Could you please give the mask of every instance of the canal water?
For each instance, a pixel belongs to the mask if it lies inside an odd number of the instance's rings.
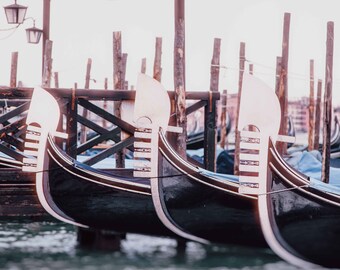
[[[0,269],[16,270],[21,269],[40,269],[44,270],[55,269],[80,269],[84,270],[97,269],[134,270],[141,269],[146,270],[169,269],[176,269],[180,270],[193,269],[231,270],[235,269],[254,270],[266,269],[283,270],[298,269],[281,260],[268,249],[258,249],[219,245],[205,246],[193,242],[189,242],[185,251],[176,251],[176,241],[171,239],[145,236],[133,234],[128,234],[121,244],[121,248],[119,252],[89,250],[78,246],[76,236],[76,230],[73,226],[62,223],[48,222],[18,222],[11,221],[0,223]]]

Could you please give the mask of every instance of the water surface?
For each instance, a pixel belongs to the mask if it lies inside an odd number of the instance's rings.
[[[186,251],[177,251],[175,239],[152,237],[133,234],[128,234],[122,242],[120,251],[102,251],[86,249],[78,245],[76,230],[73,226],[54,222],[12,222],[0,223],[0,268],[13,270],[20,269],[80,269],[84,270],[97,269],[122,269],[126,270],[145,269],[151,270],[162,269],[176,269],[180,270],[193,269],[229,270],[236,269],[253,270],[268,269],[283,270],[298,269],[281,260],[268,249],[258,249],[219,245],[206,246],[188,241]]]

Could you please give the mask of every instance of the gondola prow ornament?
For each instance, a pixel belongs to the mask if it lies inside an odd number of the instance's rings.
[[[281,118],[281,113],[279,101],[273,90],[262,81],[248,74],[244,74],[242,88],[242,93],[240,99],[239,125],[240,139],[240,174],[239,178],[240,184],[239,192],[247,194],[260,194],[265,192],[266,177],[267,171],[267,163],[268,143],[270,137],[274,142],[279,141],[294,142],[295,137],[282,136],[278,135]],[[257,131],[248,131],[246,127],[255,126]]]

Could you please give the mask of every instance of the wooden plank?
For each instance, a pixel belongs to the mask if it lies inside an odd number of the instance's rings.
[[[135,130],[134,126],[133,126],[117,117],[105,111],[101,108],[93,104],[88,101],[83,99],[79,99],[78,102],[81,106],[85,107],[92,112],[102,117],[108,121],[119,127],[126,132],[132,135],[133,134]]]
[[[161,82],[162,70],[161,64],[162,46],[162,38],[160,37],[156,37],[155,52],[154,64],[153,73],[153,78],[160,82]]]
[[[117,143],[111,147],[104,150],[95,155],[88,159],[83,162],[84,163],[91,166],[112,155],[120,151],[128,146],[133,145],[135,137],[130,137],[125,140],[118,143]]]
[[[308,139],[308,151],[312,151],[314,148],[314,135],[315,131],[314,122],[315,124],[314,115],[315,106],[314,101],[314,60],[311,59],[310,62],[310,91],[308,111],[309,113],[309,120]]]
[[[239,58],[239,74],[238,93],[238,97],[236,114],[235,121],[235,142],[234,163],[234,173],[235,175],[239,175],[239,158],[240,148],[239,150],[240,145],[239,126],[238,126],[240,107],[240,99],[242,92],[242,83],[245,64],[245,43],[241,41],[240,45]],[[243,127],[240,128],[243,129]]]
[[[18,52],[12,52],[11,65],[10,82],[10,87],[16,87],[17,83],[17,75],[18,57]]]
[[[16,108],[8,112],[7,113],[0,116],[0,123],[2,123],[2,124],[10,119],[19,115],[22,113],[23,113],[28,110],[30,103],[30,101],[28,101]]]
[[[135,96],[135,91],[116,90],[108,89],[110,90],[100,89],[92,89],[88,90],[84,89],[77,89],[75,96],[77,98],[85,98],[91,100],[106,100],[110,101],[115,100],[134,100]],[[9,103],[13,99],[18,101],[21,99],[29,101],[31,97],[33,92],[33,88],[20,87],[16,88],[12,88],[8,87],[0,86],[0,99],[9,99]],[[185,91],[185,98],[189,100],[210,100],[211,98],[216,99],[220,99],[220,93],[212,93],[212,97],[208,91]],[[73,94],[73,88],[44,88],[50,93],[57,98],[64,98],[69,99]],[[174,100],[175,94],[173,90],[168,90],[168,92],[170,99]]]
[[[121,130],[119,128],[115,128],[111,130],[104,133],[100,135],[98,135],[91,139],[86,141],[87,142],[77,147],[77,154],[78,154],[82,153],[91,148],[103,142],[108,140],[112,140],[116,142],[120,141],[120,136],[117,135],[120,134]]]
[[[320,79],[318,80],[317,89],[317,94],[315,108],[315,122],[314,129],[315,127],[314,140],[314,150],[319,150],[319,139],[320,133],[321,109],[321,105],[322,87],[322,80]]]
[[[326,57],[325,82],[324,104],[323,111],[323,138],[322,161],[322,167],[321,178],[324,183],[329,183],[330,169],[330,139],[331,133],[332,111],[332,95],[333,73],[333,62],[334,40],[334,22],[328,22],[327,25]]]

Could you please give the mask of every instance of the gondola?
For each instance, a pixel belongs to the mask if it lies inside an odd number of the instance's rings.
[[[290,167],[278,153],[275,147],[280,121],[280,106],[274,91],[263,85],[263,95],[257,92],[251,91],[246,86],[243,90],[241,100],[240,127],[252,125],[257,127],[258,132],[249,133],[241,132],[241,137],[249,142],[248,149],[258,149],[258,163],[254,166],[249,166],[247,171],[254,174],[242,177],[241,181],[248,183],[248,187],[240,193],[258,195],[258,209],[262,230],[268,244],[275,253],[288,262],[299,267],[306,269],[325,267],[340,267],[339,253],[340,249],[340,236],[339,232],[340,220],[340,190],[339,186],[327,184],[302,174]],[[258,102],[254,102],[254,95],[267,103],[267,107],[259,108]],[[254,111],[258,112],[254,118]],[[266,119],[270,115],[271,120]]]
[[[207,244],[211,242],[267,247],[260,229],[256,210],[257,200],[256,196],[238,194],[239,185],[236,177],[216,174],[192,165],[179,157],[166,140],[164,130],[169,129],[167,125],[170,113],[170,102],[166,91],[154,80],[144,75],[140,75],[136,95],[135,113],[138,124],[135,134],[135,149],[136,169],[113,169],[109,173],[94,169],[70,158],[54,143],[53,136],[59,135],[55,131],[58,115],[58,105],[51,95],[39,88],[34,91],[27,119],[27,135],[25,141],[28,150],[37,149],[30,159],[25,160],[25,169],[36,172],[36,183],[39,200],[46,210],[57,219],[79,226],[123,232],[170,236],[191,240]],[[154,100],[139,96],[144,94],[161,96],[167,101],[160,107],[169,109],[160,124],[150,133],[150,127],[144,128],[142,119],[158,123],[157,117],[162,114],[158,108],[155,115],[145,114],[145,108],[153,108],[145,105],[145,100]],[[46,104],[50,99],[53,105],[48,105],[50,113],[46,120],[40,118],[45,115],[33,109],[39,108],[38,103],[43,98]],[[145,140],[151,136],[157,140],[149,144]],[[151,155],[152,159],[145,166],[145,158]],[[161,180],[167,181],[162,187],[157,186]],[[52,118],[52,107],[55,112]],[[138,117],[139,108],[141,111]]]

